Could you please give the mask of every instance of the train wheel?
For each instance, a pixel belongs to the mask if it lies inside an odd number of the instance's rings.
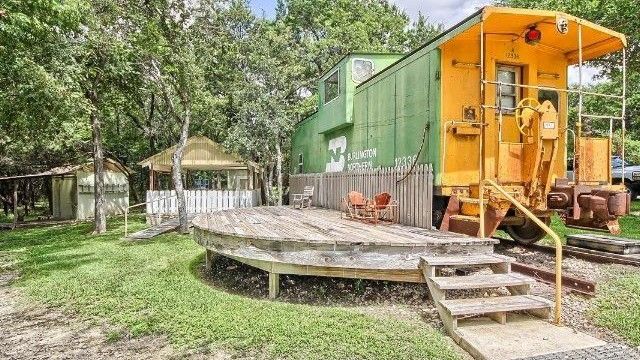
[[[546,235],[545,231],[530,219],[526,218],[524,224],[515,226],[516,225],[506,226],[505,229],[506,231],[516,242],[524,244],[531,244],[535,243],[540,240]],[[545,224],[550,225],[550,218],[546,217],[541,219]]]

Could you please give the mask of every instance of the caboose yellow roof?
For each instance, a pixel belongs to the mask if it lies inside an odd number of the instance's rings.
[[[501,34],[522,37],[527,29],[532,26],[536,26],[542,33],[542,38],[539,44],[562,52],[567,58],[570,64],[578,63],[578,27],[582,25],[583,60],[590,60],[620,50],[628,44],[624,35],[588,21],[562,12],[554,11],[487,6],[481,10],[481,19],[484,23],[484,34]],[[568,21],[568,33],[562,34],[556,28],[556,20],[560,16]]]

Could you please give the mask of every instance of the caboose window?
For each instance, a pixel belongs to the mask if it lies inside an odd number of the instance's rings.
[[[364,59],[354,59],[352,67],[352,80],[357,83],[364,82],[372,76],[374,72],[374,65],[372,61]]]
[[[324,102],[325,104],[338,97],[339,93],[339,70],[337,70],[327,77],[324,81]]]
[[[496,97],[497,105],[503,109],[500,111],[504,114],[511,114],[514,112],[513,108],[517,107],[519,88],[514,85],[502,85],[496,88]],[[511,66],[499,66],[497,72],[497,81],[506,84],[519,84],[519,69]]]
[[[540,90],[538,94],[538,100],[541,104],[545,101],[549,100],[557,111],[559,111],[559,95],[557,91],[553,90]]]

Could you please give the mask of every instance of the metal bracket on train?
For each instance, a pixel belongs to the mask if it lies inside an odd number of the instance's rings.
[[[601,186],[579,185],[570,185],[567,179],[558,179],[547,197],[548,208],[561,211],[565,224],[570,227],[582,228],[608,231],[613,234],[620,234],[618,217],[629,214],[631,201],[630,194],[624,190],[607,189]]]

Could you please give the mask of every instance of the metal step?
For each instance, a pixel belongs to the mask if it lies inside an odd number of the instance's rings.
[[[459,316],[476,315],[507,312],[513,311],[536,310],[545,309],[550,310],[553,303],[539,296],[529,295],[518,295],[516,296],[493,297],[481,298],[442,300],[440,303],[451,315],[455,317]]]
[[[498,274],[480,275],[462,276],[440,277],[433,277],[429,280],[433,281],[436,287],[441,290],[483,289],[504,287],[532,285],[536,282],[534,279],[527,276],[515,273],[510,273],[508,274]]]
[[[430,266],[438,266],[461,267],[469,266],[490,265],[495,264],[510,263],[515,261],[515,259],[511,257],[497,254],[476,254],[472,255],[441,256],[421,256],[421,263]]]

